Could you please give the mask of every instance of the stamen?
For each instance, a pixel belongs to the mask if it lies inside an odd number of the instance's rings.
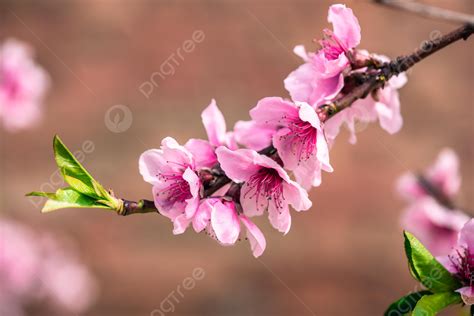
[[[249,198],[256,198],[256,204],[258,209],[258,205],[260,197],[263,196],[267,198],[268,201],[273,200],[277,209],[282,209],[284,204],[283,186],[282,184],[283,180],[275,169],[267,168],[262,168],[250,178],[247,183],[251,190],[247,191],[244,197],[246,197],[252,192]],[[263,202],[260,206],[266,206]]]
[[[162,181],[169,184],[165,189],[158,193],[162,195],[164,199],[166,199],[169,203],[173,204],[176,202],[182,202],[192,197],[190,190],[189,183],[183,179],[182,174],[178,173],[160,173],[156,176]]]
[[[291,131],[287,134],[280,137],[284,140],[291,143],[291,151],[297,158],[299,162],[307,160],[314,154],[316,150],[317,138],[317,130],[308,122],[303,121],[299,119],[289,122],[288,127]]]
[[[318,42],[321,46],[323,51],[326,58],[330,60],[334,60],[338,58],[340,54],[344,53],[348,50],[347,49],[340,41],[331,30],[327,29],[324,30],[324,35],[323,39]]]
[[[459,279],[464,286],[473,286],[474,282],[474,256],[470,252],[468,248],[457,249],[455,255],[450,255],[449,258],[452,264],[456,270],[455,277]]]

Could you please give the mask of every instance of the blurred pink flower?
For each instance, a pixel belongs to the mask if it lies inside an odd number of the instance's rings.
[[[254,124],[241,125],[235,130],[236,138],[240,140],[251,149],[253,144],[263,144],[270,145],[273,139],[273,145],[278,151],[279,156],[282,160],[285,168],[293,172],[298,183],[307,189],[312,186],[319,186],[321,182],[321,170],[332,172],[332,168],[329,161],[329,149],[318,116],[313,108],[306,103],[302,102],[293,103],[277,97],[268,97],[259,101],[250,112]],[[270,129],[274,132],[269,134]]]
[[[307,192],[297,183],[291,180],[285,170],[276,162],[267,156],[261,155],[250,149],[241,149],[233,151],[222,146],[217,148],[216,152],[220,165],[228,177],[237,183],[243,183],[240,194],[240,201],[245,215],[250,217],[263,215],[264,210],[268,209],[269,219],[273,227],[285,234],[289,231],[291,224],[291,218],[289,210],[289,203],[298,211],[306,210],[310,208],[312,204],[308,197]]]
[[[41,109],[44,96],[49,86],[49,77],[45,71],[33,61],[33,52],[32,48],[25,44],[13,39],[9,39],[0,45],[0,117],[6,130],[13,131],[29,127],[37,123],[41,116]]]
[[[455,248],[450,255],[439,258],[439,260],[446,268],[449,271],[459,279],[463,287],[456,291],[460,293],[463,300],[466,305],[474,305],[474,219],[470,219],[463,227],[460,232]]]
[[[7,293],[18,296],[23,295],[28,295],[35,287],[40,269],[41,254],[40,249],[36,244],[36,237],[33,231],[26,227],[9,220],[0,219],[0,292]]]
[[[344,79],[343,72],[347,69],[350,64],[349,56],[354,48],[360,43],[361,37],[361,31],[359,23],[352,10],[341,4],[330,5],[328,16],[328,22],[332,23],[334,30],[324,29],[325,38],[319,42],[323,48],[314,53],[307,53],[303,46],[296,46],[294,52],[306,62],[291,73],[284,81],[285,86],[294,101],[302,101],[314,106],[320,105],[335,97],[341,90],[344,84]]]
[[[424,178],[435,188],[442,194],[451,199],[459,190],[461,183],[461,178],[459,170],[459,160],[455,152],[452,149],[446,148],[439,153],[435,163],[428,168],[423,174]],[[426,191],[420,183],[416,175],[411,172],[407,172],[400,177],[397,183],[397,189],[400,195],[410,201],[427,195]]]
[[[97,294],[97,286],[94,279],[88,270],[69,249],[66,249],[56,242],[53,236],[49,235],[42,239],[43,249],[43,257],[42,261],[43,267],[41,282],[42,282],[42,293],[57,305],[73,313],[81,313],[88,307],[95,298]]]
[[[433,199],[429,197],[424,197],[417,201],[412,203],[404,213],[401,219],[401,224],[403,228],[411,233],[420,240],[431,253],[436,256],[440,256],[447,255],[455,245],[459,232],[463,226],[470,218],[462,212],[457,210],[449,210],[439,204]]]
[[[266,242],[263,234],[254,223],[249,220],[245,215],[241,214],[236,210],[236,206],[234,202],[218,198],[208,198],[202,202],[193,220],[193,226],[196,232],[200,232],[206,230],[210,236],[214,238],[224,245],[233,245],[237,240],[241,234],[240,222],[246,227],[246,238],[250,241],[251,248],[255,257],[259,257],[264,251],[266,246]]]
[[[49,305],[60,313],[68,312],[77,313],[85,311],[93,302],[97,294],[97,285],[89,271],[76,257],[72,252],[54,240],[52,236],[45,237],[41,234],[34,232],[21,224],[8,220],[0,218],[0,315],[19,316],[25,315],[24,307],[36,304],[43,306]]]
[[[400,103],[398,90],[406,84],[407,80],[406,74],[402,73],[397,76],[391,78],[383,88],[377,91],[376,96],[370,95],[363,99],[355,101],[351,106],[336,114],[327,121],[324,128],[328,142],[333,143],[340,131],[341,127],[345,124],[349,130],[350,134],[349,142],[355,144],[357,140],[356,136],[357,128],[357,124],[373,122],[378,120],[381,127],[386,131],[391,134],[397,133],[401,128],[403,124],[403,119],[400,112]],[[387,63],[390,60],[385,56],[372,54],[373,58]],[[363,55],[368,59],[369,55],[367,51],[357,51],[358,56]]]
[[[139,163],[139,170],[145,181],[153,185],[153,194],[155,204],[161,214],[171,219],[174,225],[174,234],[180,234],[184,232],[191,222],[199,206],[201,183],[197,173],[198,169],[203,166],[196,163],[193,154],[184,147],[180,145],[172,137],[167,137],[161,141],[161,149],[152,149],[145,152],[140,156]],[[205,156],[205,152],[200,154]],[[199,162],[205,162],[204,159]]]

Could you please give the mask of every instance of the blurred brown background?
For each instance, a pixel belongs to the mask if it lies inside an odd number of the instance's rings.
[[[453,147],[461,159],[463,183],[458,203],[471,209],[474,203],[473,90],[473,64],[474,42],[457,43],[422,62],[410,73],[408,85],[401,90],[402,111],[405,121],[404,130],[392,137],[374,123],[359,134],[357,146],[347,144],[347,131],[341,135],[332,151],[333,174],[325,174],[322,186],[311,191],[314,207],[306,213],[294,213],[292,229],[286,237],[273,230],[265,219],[258,221],[267,238],[267,249],[259,261],[253,258],[246,241],[234,247],[222,247],[205,235],[189,231],[182,236],[173,236],[171,222],[158,215],[138,215],[123,218],[100,210],[66,210],[45,215],[23,195],[46,184],[55,169],[51,145],[53,135],[58,133],[72,150],[79,150],[86,140],[93,142],[95,149],[85,155],[84,164],[104,185],[112,187],[118,195],[130,199],[151,198],[151,188],[138,173],[138,157],[144,150],[158,146],[163,137],[171,135],[183,143],[190,137],[206,137],[200,121],[200,112],[215,97],[231,128],[237,119],[247,119],[249,109],[264,96],[287,96],[282,81],[301,61],[291,53],[293,46],[302,43],[314,51],[311,39],[321,37],[329,5],[334,2],[313,0],[285,1],[172,1],[130,0],[48,1],[0,0],[0,39],[15,37],[30,43],[37,48],[37,59],[50,73],[53,83],[45,109],[45,117],[40,127],[15,134],[2,134],[1,212],[37,227],[72,236],[101,283],[101,297],[87,315],[149,315],[197,266],[204,269],[206,276],[175,305],[175,315],[381,315],[388,304],[416,287],[406,267],[398,218],[404,205],[394,193],[394,181],[403,171],[422,168],[432,162],[442,147]],[[361,48],[393,57],[413,51],[433,31],[447,32],[457,26],[379,7],[367,1],[346,1],[360,19],[363,35]],[[175,67],[175,73],[157,81],[158,85],[147,99],[138,89],[197,30],[202,30],[206,38]],[[131,127],[122,133],[112,133],[103,121],[107,111],[118,103],[131,108],[133,119]],[[428,3],[474,14],[472,0],[446,1]]]

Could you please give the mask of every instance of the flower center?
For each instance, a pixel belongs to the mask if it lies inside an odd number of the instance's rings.
[[[325,56],[328,60],[336,60],[340,55],[342,53],[346,52],[347,50],[331,30],[327,29],[326,29],[322,32],[324,32],[324,37],[323,39],[319,41],[319,43],[322,47],[323,52]]]
[[[307,160],[315,153],[317,140],[317,129],[312,126],[309,122],[305,122],[298,118],[289,122],[287,127],[291,130],[287,135],[280,136],[290,143],[292,152],[297,158],[299,162]]]
[[[258,172],[251,176],[247,183],[251,189],[247,193],[246,191],[245,197],[252,192],[250,198],[255,197],[257,205],[258,205],[260,197],[264,196],[268,200],[273,200],[277,208],[283,208],[283,200],[285,199],[283,193],[283,180],[275,169],[269,168],[261,168]]]
[[[182,173],[159,173],[157,176],[160,180],[167,184],[165,188],[159,192],[162,196],[168,203],[173,204],[177,202],[183,202],[187,199],[191,198],[192,196],[190,189],[189,183],[183,179]]]
[[[8,71],[8,70],[4,68],[0,68],[0,89],[2,89],[8,99],[13,99],[18,95],[19,89],[20,88],[18,83],[11,71]]]
[[[459,279],[464,286],[474,286],[474,254],[470,252],[468,248],[463,248],[456,251],[456,255],[449,256],[449,258],[456,270],[455,276]]]

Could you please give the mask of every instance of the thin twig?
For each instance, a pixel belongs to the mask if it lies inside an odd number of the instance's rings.
[[[474,24],[474,16],[467,14],[454,11],[424,4],[419,3],[414,1],[400,0],[374,0],[376,3],[390,7],[394,9],[397,9],[409,12],[430,18],[438,19],[450,22],[457,23],[463,23]]]

